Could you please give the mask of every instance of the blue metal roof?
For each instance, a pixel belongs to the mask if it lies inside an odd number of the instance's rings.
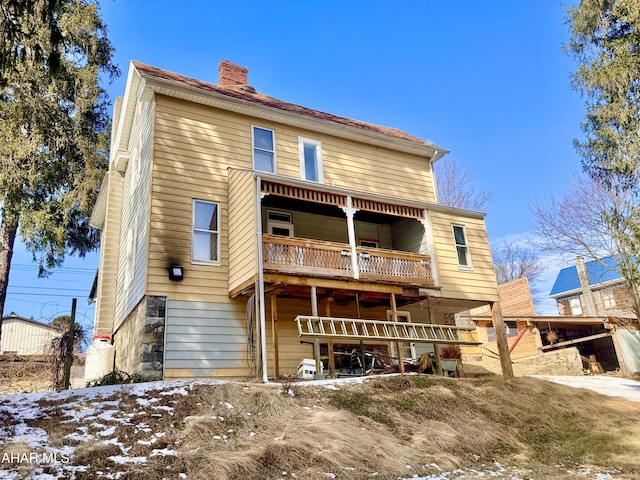
[[[617,268],[617,263],[614,257],[607,257],[597,261],[590,261],[585,263],[590,286],[595,286],[609,281],[622,279],[620,274],[603,265],[601,262],[614,268]],[[580,289],[580,284],[576,265],[562,269],[559,273],[550,294],[552,296],[563,293]]]

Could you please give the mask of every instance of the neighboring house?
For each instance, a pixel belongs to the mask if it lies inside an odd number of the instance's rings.
[[[4,354],[23,355],[43,355],[48,353],[47,349],[54,338],[60,336],[63,332],[58,327],[15,315],[3,316],[0,353]]]
[[[557,330],[560,340],[580,342],[582,355],[594,355],[605,370],[620,369],[629,373],[640,372],[640,326],[633,310],[633,300],[630,290],[622,276],[616,272],[617,264],[613,256],[587,262],[581,257],[576,257],[576,265],[561,269],[549,295],[557,301],[559,315],[577,317],[573,319],[566,319],[566,324]],[[597,322],[592,322],[578,317],[595,317]]]
[[[556,301],[560,315],[589,316],[607,315],[605,316],[635,318],[633,311],[633,299],[623,277],[615,271],[618,267],[615,258],[609,257],[587,262],[581,257],[577,257],[576,265],[562,269],[559,273],[550,294]]]
[[[158,378],[212,377],[223,378],[273,377],[295,373],[302,358],[323,359],[332,370],[339,359],[332,352],[366,351],[409,357],[433,350],[433,343],[474,343],[466,330],[449,325],[431,333],[419,325],[448,322],[454,313],[499,301],[483,213],[438,205],[433,165],[447,150],[397,130],[341,117],[280,101],[258,92],[247,84],[247,69],[222,60],[218,85],[207,83],[132,61],[124,96],[116,102],[110,166],[90,222],[102,230],[100,266],[97,280],[95,334],[113,335],[117,368]]]

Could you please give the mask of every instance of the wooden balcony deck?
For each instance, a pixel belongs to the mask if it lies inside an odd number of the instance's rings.
[[[273,272],[313,276],[355,278],[351,258],[352,252],[348,244],[263,234],[263,253],[264,269]],[[421,254],[391,250],[373,248],[357,247],[358,260],[357,265],[361,279],[387,282],[419,284],[433,286],[430,256]]]

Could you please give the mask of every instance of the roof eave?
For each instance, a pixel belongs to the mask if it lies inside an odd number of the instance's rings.
[[[309,116],[272,107],[229,96],[218,92],[204,90],[193,86],[143,73],[138,72],[139,77],[145,82],[145,87],[149,87],[156,93],[192,101],[250,116],[301,128],[404,152],[428,157],[430,161],[435,161],[450,152],[436,145],[417,142],[403,139],[380,133],[367,131],[357,127],[337,123],[322,119],[313,118]]]
[[[90,216],[89,223],[92,228],[103,229],[106,216],[107,200],[109,187],[109,172],[106,172],[103,179],[94,207]]]

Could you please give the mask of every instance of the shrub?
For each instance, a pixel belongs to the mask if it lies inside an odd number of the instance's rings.
[[[460,348],[456,345],[451,345],[441,349],[440,354],[440,358],[447,359],[460,359],[461,357],[461,352]]]

